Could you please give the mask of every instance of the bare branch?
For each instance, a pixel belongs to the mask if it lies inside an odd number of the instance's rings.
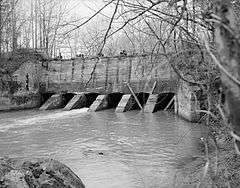
[[[109,33],[112,27],[112,23],[114,19],[118,9],[119,3],[120,0],[118,0],[116,5],[115,8],[115,9],[112,16],[107,30],[104,37],[102,46],[99,52],[99,54],[102,54],[102,52],[106,43],[107,37],[108,37],[108,33]],[[98,59],[94,65],[93,70],[91,72],[89,80],[86,82],[86,85],[88,85],[90,81],[91,81],[96,68],[99,61],[99,57]]]
[[[100,9],[94,14],[84,22],[81,24],[70,30],[63,35],[66,35],[75,30],[78,29],[87,23],[91,20],[96,16],[103,10],[113,2],[116,0],[112,0],[109,2]]]
[[[205,45],[208,52],[214,61],[216,65],[220,68],[221,71],[225,74],[235,83],[240,86],[240,81],[229,73],[221,64],[214,55],[211,51],[207,40],[205,38]]]

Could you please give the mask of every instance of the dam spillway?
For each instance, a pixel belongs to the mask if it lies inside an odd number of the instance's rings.
[[[124,112],[134,110],[141,110],[136,100],[132,94],[125,94],[117,92],[113,93],[102,95],[95,93],[79,93],[81,94],[68,93],[51,95],[47,101],[40,107],[40,110],[65,109],[64,110],[80,109],[86,107],[88,107],[90,111],[99,111],[113,108],[116,109],[116,112]],[[147,107],[146,113],[151,111],[153,113],[159,110],[164,110],[170,101],[175,95],[171,93],[163,93],[158,95],[154,95],[156,99],[153,101],[152,99],[148,100],[150,93],[136,93],[137,98],[142,107]],[[153,94],[151,97],[152,98]],[[148,109],[153,109],[151,110]]]

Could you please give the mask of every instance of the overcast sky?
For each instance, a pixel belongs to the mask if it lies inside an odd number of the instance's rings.
[[[68,11],[69,16],[73,16],[76,15],[84,17],[89,16],[90,16],[96,12],[94,11],[96,11],[101,8],[104,4],[103,0],[62,0],[63,3],[66,4],[66,8]],[[31,10],[30,9],[31,1],[37,1],[35,0],[21,0],[22,8],[23,9]],[[102,12],[105,14],[109,14],[111,11],[112,10],[110,6],[109,8],[107,8]]]
[[[62,33],[66,33],[82,23],[104,6],[106,4],[101,0],[54,0],[54,2],[60,3],[57,5],[63,5],[62,7],[65,14],[64,16],[63,23],[69,23],[72,21],[74,22],[69,25],[62,30]],[[86,29],[88,32],[90,28],[94,30],[95,28],[99,29],[103,29],[104,26],[108,24],[109,18],[112,14],[114,10],[114,5],[112,5],[103,10],[100,15],[92,20],[87,24],[76,30],[81,32],[86,33]],[[18,5],[21,7],[19,7],[23,15],[27,14],[27,16],[30,16],[31,12],[31,1],[35,2],[38,0],[20,0],[21,4]],[[40,2],[51,2],[51,0],[40,0]],[[70,32],[70,35],[75,36],[75,32]],[[69,42],[73,45],[75,44],[71,41]],[[61,45],[65,46],[67,44],[63,43]],[[67,53],[68,53],[67,50],[63,50]],[[108,18],[106,20],[105,14]],[[61,49],[65,48],[61,46]],[[105,21],[103,22],[102,17]],[[60,9],[56,8],[56,10]],[[85,38],[87,37],[86,35]]]
[[[68,4],[73,13],[80,14],[78,15],[84,16],[88,15],[89,16],[99,9],[103,6],[104,6],[104,4],[102,0],[70,0]],[[110,11],[109,7],[108,9],[105,9],[104,13],[109,13]]]

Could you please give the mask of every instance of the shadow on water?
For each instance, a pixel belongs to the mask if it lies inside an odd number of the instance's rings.
[[[172,114],[167,112],[161,112],[145,114],[139,111],[132,111],[125,113],[115,113],[114,110],[107,110],[94,113],[87,112],[87,109],[80,109],[67,112],[57,110],[44,112],[40,111],[33,111],[15,112],[0,114],[0,156],[9,155],[13,157],[50,157],[55,158],[69,165],[81,178],[88,188],[100,187],[130,187],[135,188],[142,187],[171,187],[174,176],[177,170],[182,167],[182,161],[193,161],[195,156],[201,155],[198,150],[199,141],[201,136],[201,129],[200,125],[188,123]]]

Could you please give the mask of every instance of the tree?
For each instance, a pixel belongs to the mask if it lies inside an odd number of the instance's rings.
[[[13,51],[15,51],[17,47],[17,39],[16,20],[16,8],[18,1],[16,0],[7,1],[5,0],[1,0],[0,3],[0,54],[1,54],[5,51],[9,51],[10,49]]]
[[[229,115],[233,130],[232,134],[236,142],[237,148],[240,148],[240,120],[238,114],[240,110],[239,65],[240,58],[239,39],[239,19],[237,23],[233,10],[235,10],[235,14],[239,14],[240,10],[239,1],[217,0],[173,0],[169,1],[157,0],[121,0],[120,2],[114,1],[107,1],[105,6],[114,5],[117,10],[117,14],[113,14],[110,20],[114,19],[115,23],[109,21],[110,24],[107,30],[108,31],[106,39],[120,33],[125,33],[130,41],[135,44],[134,39],[141,39],[138,44],[142,44],[144,34],[148,38],[156,38],[149,43],[155,43],[151,48],[152,53],[160,51],[165,53],[169,63],[176,72],[180,78],[188,82],[199,86],[204,89],[207,94],[212,89],[217,89],[212,87],[218,78],[221,69],[221,80],[226,88],[225,92]],[[209,115],[216,111],[214,109],[219,108],[220,104],[215,101],[214,105],[209,99],[206,109],[209,113],[207,115],[209,120]],[[76,26],[73,30],[79,28],[92,19],[97,15],[101,13],[102,9],[100,9],[92,17],[82,24]],[[214,51],[217,46],[218,56]],[[103,45],[107,42],[102,40]],[[138,38],[136,33],[140,34]],[[207,46],[204,45],[207,40]],[[222,113],[221,109],[218,110]]]
[[[217,17],[212,18],[216,26],[215,32],[218,54],[219,52],[219,60],[213,56],[216,63],[220,68],[222,73],[221,76],[222,81],[225,88],[226,102],[227,107],[226,109],[228,116],[229,121],[232,127],[232,135],[234,139],[235,143],[235,147],[238,154],[240,154],[240,118],[239,114],[240,110],[240,49],[239,30],[238,26],[239,22],[237,22],[234,13],[234,11],[230,2],[226,0],[221,0],[223,1],[218,0],[215,4],[216,13]],[[236,1],[232,1],[233,5],[236,6],[240,4]]]

